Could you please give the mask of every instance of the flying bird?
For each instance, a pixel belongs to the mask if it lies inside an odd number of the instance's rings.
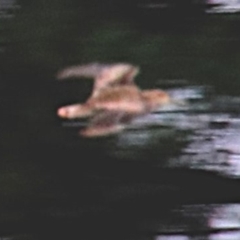
[[[58,78],[62,79],[75,76],[93,77],[95,82],[92,94],[86,102],[82,104],[76,104],[60,107],[57,112],[59,117],[69,119],[90,117],[88,126],[80,132],[80,135],[87,137],[105,136],[122,131],[132,120],[138,117],[154,111],[160,107],[171,102],[171,99],[168,93],[162,90],[157,89],[149,90],[141,90],[134,82],[134,78],[139,71],[138,67],[133,66],[129,64],[115,64],[109,65],[93,64],[67,68],[58,74]]]

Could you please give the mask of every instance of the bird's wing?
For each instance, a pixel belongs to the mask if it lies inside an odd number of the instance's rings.
[[[99,76],[103,69],[105,69],[109,66],[105,64],[94,63],[90,63],[90,64],[83,65],[79,65],[67,67],[63,69],[58,72],[56,77],[60,80],[76,77],[81,77],[92,78],[96,79]]]
[[[102,111],[98,113],[91,119],[91,120],[87,128],[81,131],[80,135],[87,137],[92,137],[105,136],[120,132],[121,131],[125,128],[126,124],[128,124],[134,117],[134,115],[130,115],[125,112],[121,111]]]
[[[99,95],[104,89],[114,86],[134,85],[134,80],[135,76],[139,73],[139,68],[130,64],[124,63],[108,64],[90,63],[92,64],[83,65],[68,67],[60,71],[57,75],[57,79],[61,80],[76,77],[81,77],[92,78],[95,80],[93,89],[91,97],[95,97]]]
[[[119,84],[123,85],[126,84],[131,83],[134,81],[134,77],[139,73],[139,68],[130,64],[124,63],[118,63],[116,64],[106,65],[105,69],[104,67],[103,69],[99,75],[97,80],[112,84]]]
[[[139,73],[139,68],[130,64],[123,63],[120,63],[116,64],[108,65],[107,67],[103,68],[95,80],[93,91],[93,96],[97,96],[103,89],[114,86],[133,85],[134,85],[134,80],[135,76]]]
[[[107,64],[92,63],[90,64],[75,66],[68,67],[60,71],[57,75],[57,79],[61,80],[76,77],[80,77],[93,78],[95,81],[93,91],[93,95],[97,95],[101,90],[107,87],[115,85],[120,85],[133,84],[135,76],[139,73],[139,68],[130,64],[125,63]]]

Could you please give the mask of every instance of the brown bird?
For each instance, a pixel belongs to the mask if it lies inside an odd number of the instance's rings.
[[[74,77],[79,77],[94,78],[95,82],[94,83],[93,91],[91,96],[97,96],[101,90],[110,86],[119,85],[129,85],[133,84],[133,80],[135,76],[139,73],[139,68],[135,66],[126,63],[108,64],[91,63],[90,64],[75,66],[68,67],[62,70],[57,74],[57,78],[61,80]]]
[[[156,89],[154,90],[142,90],[134,84],[134,78],[139,71],[139,68],[129,64],[122,63],[107,65],[106,65],[96,63],[92,64],[70,67],[63,70],[57,75],[58,79],[63,79],[71,77],[78,77],[82,76],[87,77],[93,77],[95,80],[94,86],[92,94],[84,104],[75,104],[59,108],[57,112],[59,117],[69,119],[91,117],[88,127],[80,132],[81,136],[91,137],[102,136],[112,134],[122,130],[135,118],[153,111],[165,104],[171,102],[170,96],[164,91]]]
[[[88,127],[80,132],[81,135],[91,137],[106,135],[118,132],[124,129],[128,123],[137,117],[151,112],[163,105],[171,102],[170,96],[165,92],[161,90],[141,90],[136,86],[114,86],[101,91],[98,96],[89,98],[86,103],[65,106],[58,109],[58,116],[69,119],[87,117],[93,116]]]

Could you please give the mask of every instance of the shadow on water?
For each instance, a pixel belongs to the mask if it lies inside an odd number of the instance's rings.
[[[85,238],[152,239],[162,240],[171,239],[240,239],[239,233],[240,211],[239,205],[240,193],[239,142],[239,88],[238,47],[239,34],[236,30],[239,16],[202,16],[194,22],[194,16],[189,16],[176,26],[173,19],[169,28],[161,22],[158,29],[145,27],[156,21],[155,16],[143,23],[136,19],[144,14],[149,17],[149,12],[139,11],[123,19],[112,13],[102,19],[99,11],[90,8],[86,2],[82,5],[73,0],[69,5],[64,1],[47,3],[43,0],[33,5],[23,0],[20,8],[15,8],[12,18],[0,18],[3,23],[3,36],[0,41],[2,47],[0,72],[1,80],[1,116],[0,189],[0,235],[13,239],[63,239],[77,237]],[[65,104],[85,101],[91,90],[93,82],[70,80],[66,82],[57,82],[54,77],[58,69],[63,66],[89,61],[128,61],[141,65],[143,72],[136,81],[144,88],[162,87],[177,100],[186,100],[189,104],[183,107],[169,106],[136,121],[122,133],[111,137],[95,139],[84,139],[78,136],[77,131],[86,123],[78,121],[62,121],[55,116],[57,108]],[[5,7],[4,14],[10,11]],[[88,25],[82,24],[88,20]]]

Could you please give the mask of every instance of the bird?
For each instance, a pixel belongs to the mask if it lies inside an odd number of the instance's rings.
[[[58,109],[58,116],[62,118],[71,119],[89,117],[91,117],[88,127],[80,132],[81,136],[89,137],[102,136],[111,134],[122,131],[133,119],[142,116],[155,110],[171,101],[169,94],[162,90],[155,89],[151,90],[142,90],[135,86],[115,86],[113,87],[104,89],[98,96],[90,98],[89,100],[82,104],[76,104],[62,107]]]
[[[62,79],[75,76],[95,77],[95,82],[91,96],[87,99],[85,103],[79,104],[79,103],[61,107],[57,111],[57,115],[62,118],[68,119],[83,118],[90,118],[88,126],[84,129],[80,131],[80,135],[86,137],[97,137],[111,135],[120,132],[125,129],[128,124],[134,119],[154,111],[160,107],[171,102],[171,97],[167,92],[160,89],[141,90],[134,82],[134,78],[139,71],[139,68],[130,64],[120,64],[122,63],[108,65],[106,64],[98,64],[94,63],[85,65],[66,68],[58,73],[58,79]]]

